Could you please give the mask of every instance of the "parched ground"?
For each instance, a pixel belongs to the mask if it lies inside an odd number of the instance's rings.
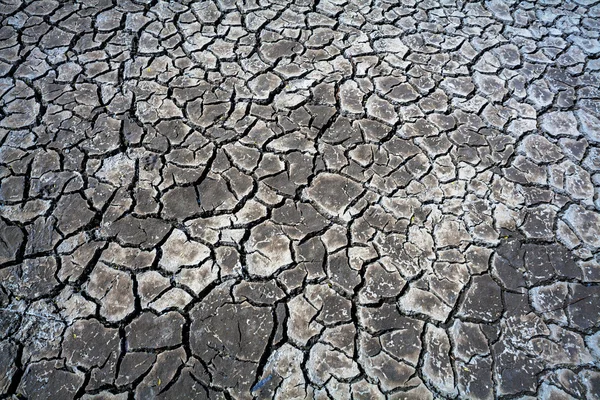
[[[600,0],[491,1],[277,0],[0,0],[0,399],[96,400],[207,399],[600,399]]]

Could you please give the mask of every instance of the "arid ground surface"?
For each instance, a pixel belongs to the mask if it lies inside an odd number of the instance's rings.
[[[209,399],[600,399],[600,2],[596,0],[547,1],[221,0],[0,0],[0,399],[96,400]]]

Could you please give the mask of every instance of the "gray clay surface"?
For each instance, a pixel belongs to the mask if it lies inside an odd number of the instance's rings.
[[[211,399],[600,399],[600,4],[599,0],[481,1],[445,0],[170,0],[0,0],[0,399],[96,400]]]

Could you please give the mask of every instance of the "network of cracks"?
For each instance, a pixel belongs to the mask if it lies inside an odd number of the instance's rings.
[[[0,0],[0,398],[37,400],[262,399],[600,399],[600,3],[596,0],[484,1],[418,0]]]

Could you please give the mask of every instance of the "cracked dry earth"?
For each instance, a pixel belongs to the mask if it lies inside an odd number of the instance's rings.
[[[600,4],[597,0],[493,1],[238,0],[192,1],[123,0],[0,0],[0,399],[441,399],[599,399],[600,391]]]

